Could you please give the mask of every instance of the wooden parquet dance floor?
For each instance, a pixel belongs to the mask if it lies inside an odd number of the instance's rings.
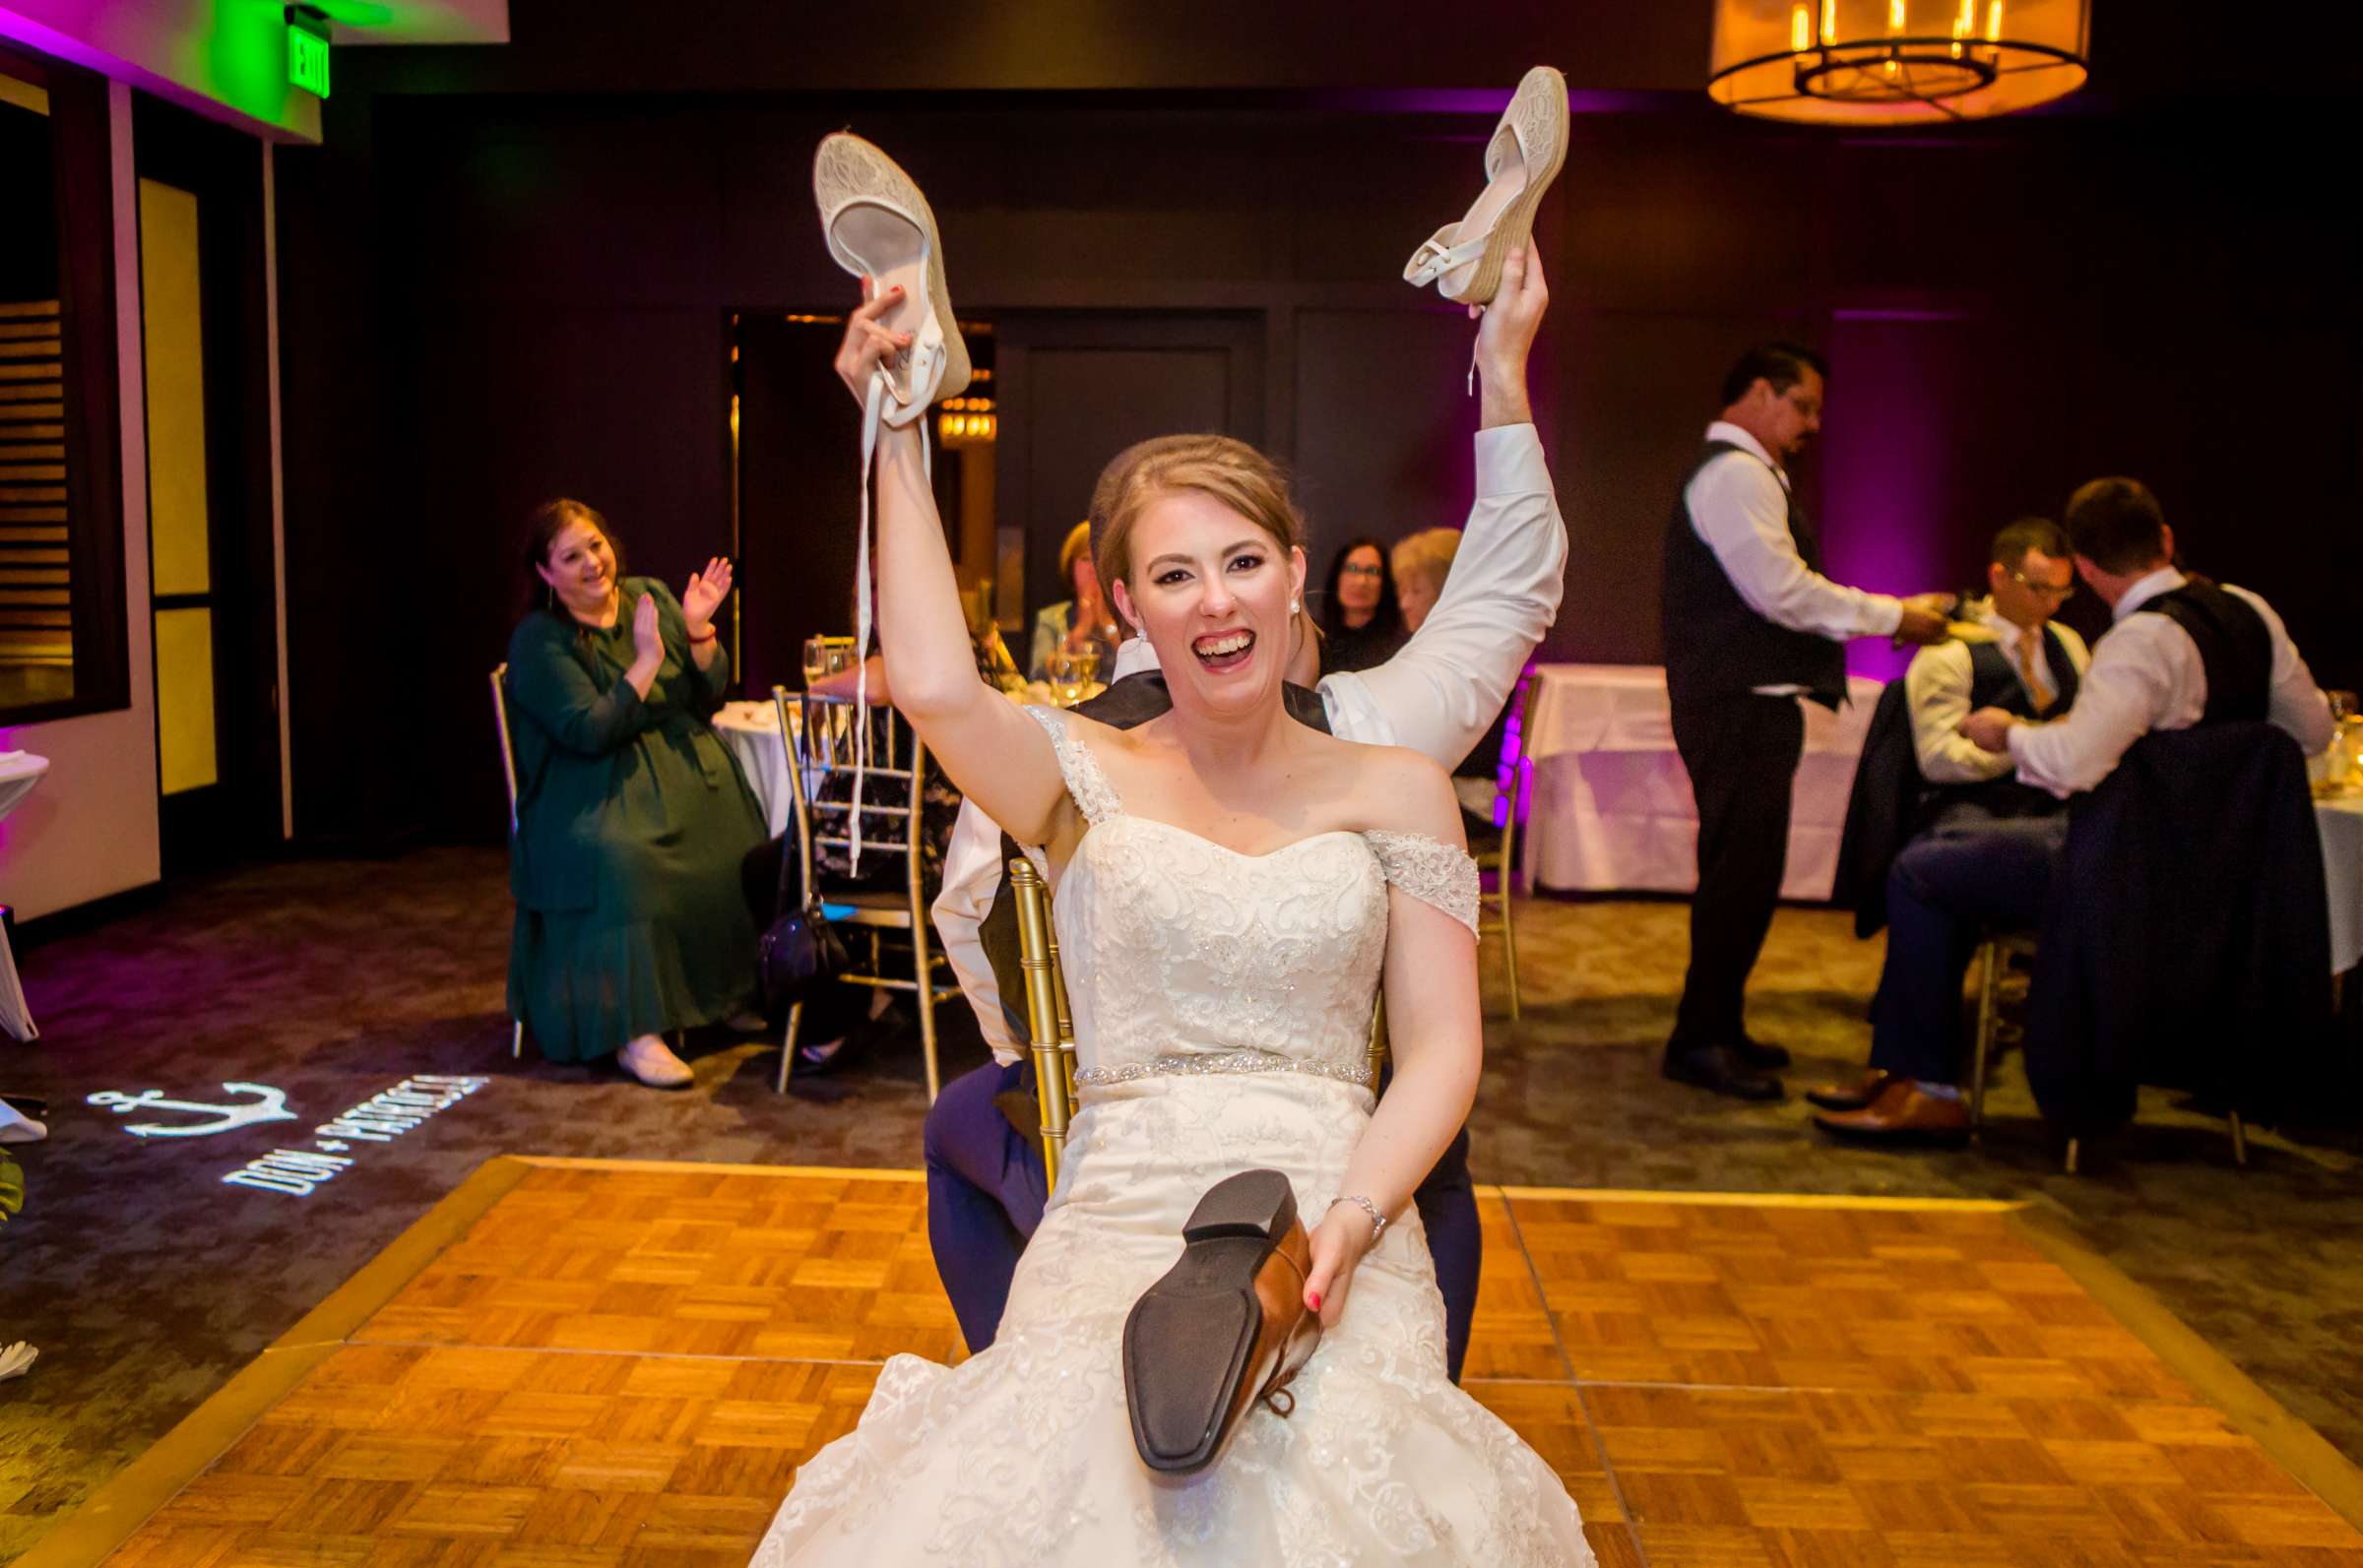
[[[2114,1272],[2023,1212],[1996,1205],[1484,1189],[1486,1274],[1466,1386],[1546,1455],[1580,1502],[1602,1564],[1867,1568],[2189,1564],[2363,1565],[2363,1476]],[[855,1424],[882,1357],[901,1350],[949,1359],[961,1349],[926,1245],[924,1188],[915,1173],[502,1159],[486,1167],[20,1562],[138,1565],[742,1565],[803,1458]]]

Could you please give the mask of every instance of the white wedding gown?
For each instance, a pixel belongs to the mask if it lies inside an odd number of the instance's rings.
[[[1123,810],[1086,745],[1053,710],[1032,710],[1053,736],[1069,791],[1089,824],[1059,886],[1054,914],[1084,1084],[1056,1189],[1018,1269],[995,1344],[955,1368],[901,1354],[886,1362],[859,1426],[804,1465],[753,1560],[754,1565],[1176,1565],[1527,1564],[1560,1568],[1593,1563],[1575,1505],[1544,1460],[1446,1377],[1442,1305],[1417,1210],[1408,1208],[1357,1269],[1344,1312],[1298,1378],[1292,1418],[1253,1407],[1219,1461],[1191,1478],[1161,1477],[1138,1460],[1128,1422],[1118,1351],[1125,1316],[1181,1252],[1182,1223],[1208,1186],[1240,1170],[1270,1166],[1290,1175],[1309,1228],[1331,1203],[1371,1113],[1366,1038],[1387,932],[1387,883],[1474,924],[1477,874],[1465,852],[1418,835],[1328,832],[1253,857]]]

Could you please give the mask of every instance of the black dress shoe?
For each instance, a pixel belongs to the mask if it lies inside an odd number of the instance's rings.
[[[1791,1054],[1785,1047],[1756,1040],[1743,1035],[1732,1046],[1733,1053],[1744,1066],[1763,1073],[1787,1068],[1791,1063]]]
[[[1698,1047],[1669,1047],[1661,1068],[1665,1078],[1744,1100],[1768,1101],[1783,1098],[1783,1086],[1777,1078],[1751,1070],[1729,1046],[1717,1045]]]

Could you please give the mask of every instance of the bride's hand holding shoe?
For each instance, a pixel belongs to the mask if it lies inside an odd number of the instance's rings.
[[[1526,385],[1526,364],[1549,303],[1549,293],[1535,245],[1531,239],[1504,258],[1499,290],[1489,305],[1468,307],[1471,317],[1480,321],[1474,366],[1482,395],[1481,427],[1533,422]]]
[[[1334,1327],[1342,1315],[1357,1266],[1375,1241],[1370,1217],[1358,1204],[1340,1198],[1309,1236],[1310,1268],[1307,1278],[1305,1297],[1307,1309],[1317,1313],[1324,1332]]]

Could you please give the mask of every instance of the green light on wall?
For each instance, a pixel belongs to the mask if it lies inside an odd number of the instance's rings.
[[[330,43],[325,33],[312,31],[292,14],[296,8],[290,8],[291,14],[287,29],[287,77],[291,85],[324,99],[330,95]]]

